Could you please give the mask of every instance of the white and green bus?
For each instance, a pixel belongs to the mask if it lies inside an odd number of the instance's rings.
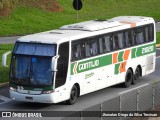
[[[107,20],[95,20],[63,26],[56,30],[49,31],[22,37],[17,40],[12,55],[10,67],[10,96],[12,100],[19,101],[49,103],[56,103],[65,101],[69,104],[74,104],[76,100],[79,96],[99,90],[111,86],[122,83],[125,87],[129,87],[132,84],[136,84],[139,77],[152,73],[155,69],[155,63],[156,49],[155,44],[156,42],[155,23],[153,19],[149,17],[133,16],[120,16]],[[2,62],[6,62],[6,56],[5,55]]]

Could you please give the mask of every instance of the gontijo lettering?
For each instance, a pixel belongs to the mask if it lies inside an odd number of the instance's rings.
[[[85,70],[91,68],[93,68],[99,66],[99,60],[94,60],[96,61],[92,61],[85,63],[81,64],[80,63],[78,67],[79,71],[81,70]]]

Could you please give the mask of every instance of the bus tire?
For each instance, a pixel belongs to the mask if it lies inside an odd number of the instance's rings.
[[[66,102],[67,104],[71,105],[75,103],[77,99],[78,95],[78,90],[76,85],[74,85],[71,90],[70,95],[69,101],[68,99]]]
[[[137,83],[141,73],[140,74],[140,69],[137,65],[137,67],[135,71],[134,77],[132,83],[133,84],[135,85]]]
[[[126,86],[126,88],[130,86],[132,82],[133,76],[132,70],[130,69],[128,69],[126,73],[124,85],[125,88]]]

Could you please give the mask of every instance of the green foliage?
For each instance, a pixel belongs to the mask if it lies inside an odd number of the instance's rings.
[[[156,41],[157,39],[156,43],[159,44],[160,44],[160,32],[157,32],[156,35]]]
[[[24,4],[22,5],[17,5],[11,15],[7,17],[0,17],[0,36],[5,36],[22,35],[35,33],[50,30],[56,29],[63,25],[68,24],[84,21],[94,19],[108,19],[116,16],[125,15],[147,16],[152,17],[156,20],[160,20],[160,16],[159,12],[160,10],[159,3],[160,5],[160,0],[85,0],[81,2],[83,2],[83,6],[82,10],[78,11],[79,16],[77,21],[76,17],[77,11],[74,10],[72,6],[72,0],[57,0],[62,6],[64,11],[57,13],[50,12],[45,9],[40,8],[44,6],[38,7],[36,6],[38,0],[20,0],[18,1]],[[54,0],[39,0],[43,3],[46,3],[46,1],[56,1]]]
[[[8,82],[9,78],[9,67],[3,67],[1,63],[0,65],[0,83],[7,82]],[[0,45],[0,61],[2,61],[2,56],[5,52],[10,51],[13,49],[13,45],[12,44],[10,45]],[[9,57],[7,61],[8,66],[10,64],[10,60],[11,56],[10,54]]]

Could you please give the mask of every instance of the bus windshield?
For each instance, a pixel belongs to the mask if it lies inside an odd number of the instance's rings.
[[[26,48],[22,42],[22,47],[20,44],[16,45],[14,51],[12,59],[11,68],[11,74],[10,79],[11,83],[18,84],[18,85],[35,86],[48,86],[53,85],[53,73],[51,70],[51,66],[52,56],[55,56],[55,51],[56,49],[53,45],[48,47],[49,46],[37,45],[31,44],[29,47],[28,43]],[[41,51],[37,51],[37,49],[41,49],[39,48],[43,49]],[[41,46],[40,47],[40,48],[37,47]],[[22,50],[23,48],[23,52]]]
[[[16,43],[14,51],[14,54],[28,55],[43,56],[48,56],[52,57],[55,56],[56,52],[56,45],[52,44],[39,44],[35,43],[37,44],[33,43]]]

